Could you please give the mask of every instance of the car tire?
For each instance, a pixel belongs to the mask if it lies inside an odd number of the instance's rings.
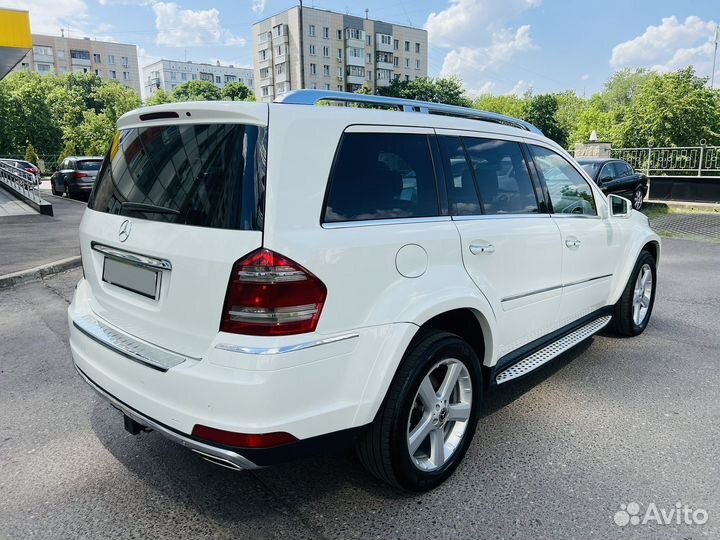
[[[632,198],[632,204],[633,208],[637,211],[641,210],[645,193],[642,187],[638,186],[634,192]]]
[[[51,194],[56,196],[58,195],[58,191],[55,189],[55,185],[51,178],[50,182],[51,192]]]
[[[71,199],[71,195],[69,187],[66,182],[64,189],[64,194],[66,198]]]
[[[642,250],[619,301],[615,304],[613,315],[610,325],[610,329],[615,335],[631,337],[641,334],[647,326],[651,316],[655,298],[657,279],[656,259],[647,251]]]
[[[424,332],[413,340],[404,357],[375,419],[359,442],[357,449],[358,457],[367,470],[377,478],[395,487],[410,491],[426,491],[438,486],[454,472],[468,449],[476,428],[478,417],[478,406],[482,393],[482,377],[480,361],[472,348],[463,339],[453,334],[436,330]]]

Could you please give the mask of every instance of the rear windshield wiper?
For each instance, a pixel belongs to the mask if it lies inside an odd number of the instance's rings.
[[[126,201],[120,204],[119,214],[123,215],[123,210],[161,214],[181,215],[182,213],[178,210],[166,207],[150,204]]]

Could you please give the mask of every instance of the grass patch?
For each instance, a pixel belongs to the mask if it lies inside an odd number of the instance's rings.
[[[645,203],[641,210],[650,220],[672,214],[716,214],[720,213],[720,206],[710,207],[697,207],[689,205],[675,205],[671,206],[664,203]]]

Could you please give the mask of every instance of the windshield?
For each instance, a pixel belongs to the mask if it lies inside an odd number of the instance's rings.
[[[84,171],[96,171],[100,169],[103,160],[83,160],[81,161],[77,161],[77,170]]]
[[[599,168],[601,164],[597,162],[578,162],[591,178],[594,178],[596,173]]]
[[[186,124],[186,125],[152,126],[122,130],[116,134],[88,205],[94,211],[125,215],[148,220],[215,228],[242,230],[261,230],[264,194],[265,168],[265,129],[250,125],[232,124]]]

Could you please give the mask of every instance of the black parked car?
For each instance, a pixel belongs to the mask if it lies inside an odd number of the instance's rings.
[[[577,161],[601,189],[605,193],[616,194],[631,199],[634,210],[640,210],[647,191],[648,180],[645,175],[637,172],[625,161],[607,158],[579,158]]]
[[[59,195],[64,194],[69,198],[80,195],[87,197],[90,193],[95,183],[96,177],[102,163],[103,157],[87,156],[72,156],[64,159],[59,169],[55,171],[51,177],[51,190],[54,195]]]

